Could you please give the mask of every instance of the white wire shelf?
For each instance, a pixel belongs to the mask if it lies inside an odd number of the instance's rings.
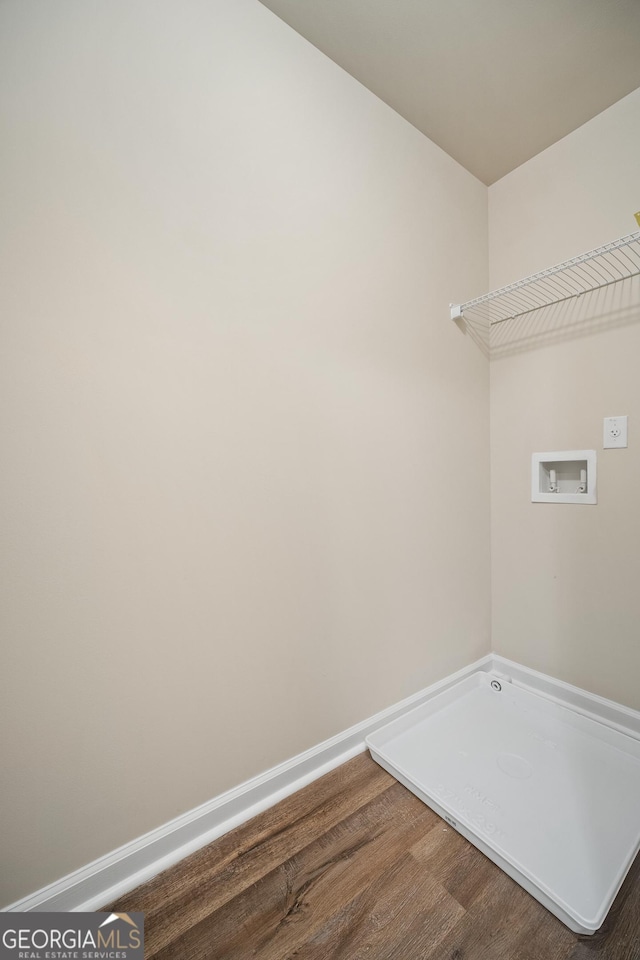
[[[640,275],[640,232],[635,232],[584,254],[472,300],[462,304],[451,304],[451,319],[466,319],[492,326],[583,295],[633,277]]]

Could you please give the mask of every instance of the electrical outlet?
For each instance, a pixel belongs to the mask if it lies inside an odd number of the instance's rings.
[[[619,416],[615,417],[604,417],[603,448],[627,448],[627,416]]]

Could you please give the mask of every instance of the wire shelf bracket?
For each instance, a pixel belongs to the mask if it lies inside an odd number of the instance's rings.
[[[504,322],[640,275],[640,230],[550,268],[462,304],[450,304],[451,320],[475,320],[490,326]]]

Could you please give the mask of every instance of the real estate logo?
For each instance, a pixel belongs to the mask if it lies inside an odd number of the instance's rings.
[[[144,915],[138,912],[130,913],[6,913],[0,914],[0,960],[144,960]]]

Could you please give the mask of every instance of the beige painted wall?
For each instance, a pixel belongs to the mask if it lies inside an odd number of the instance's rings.
[[[528,321],[509,345],[512,351],[491,361],[491,387],[493,645],[495,652],[639,709],[640,705],[640,548],[640,374],[640,286],[636,280],[554,313],[550,322]],[[640,91],[637,91],[489,188],[491,286],[500,286],[637,230],[633,212],[640,209]],[[530,460],[532,451],[596,448],[598,460],[598,502],[597,506],[531,504],[530,499]],[[625,450],[602,450],[602,419],[607,415],[629,416],[629,447]]]
[[[473,296],[487,287],[486,188],[254,0],[6,1],[0,6],[1,250],[0,446],[2,547],[2,903],[11,902],[474,660],[489,650],[488,369],[484,356],[448,319],[448,300]]]

